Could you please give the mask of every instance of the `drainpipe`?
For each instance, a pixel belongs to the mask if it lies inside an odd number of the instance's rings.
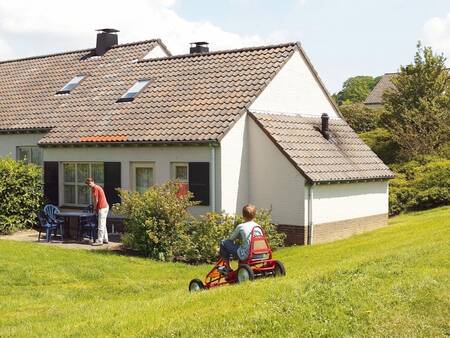
[[[313,225],[312,211],[313,195],[313,185],[312,183],[309,187],[308,192],[308,239],[308,244],[311,245],[313,244],[313,234],[314,236],[313,230],[314,232]]]
[[[216,148],[215,146],[211,144],[210,148],[211,152],[211,176],[210,174],[211,180],[211,211],[214,212],[216,211],[216,159],[215,161],[216,155]]]

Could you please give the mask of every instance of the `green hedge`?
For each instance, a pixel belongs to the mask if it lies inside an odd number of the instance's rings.
[[[410,210],[421,210],[444,205],[450,204],[450,160],[442,158],[432,157],[425,157],[421,159],[399,164],[391,165],[392,170],[396,173],[396,178],[390,181],[390,194],[389,198],[391,215]]]
[[[209,213],[203,216],[195,218],[189,214],[188,208],[197,204],[192,198],[191,194],[184,196],[177,196],[178,189],[176,182],[169,182],[161,186],[154,186],[143,193],[120,190],[121,204],[114,205],[114,212],[126,217],[125,223],[126,231],[123,237],[123,242],[125,246],[138,252],[143,255],[161,260],[174,260],[192,263],[209,262],[214,260],[218,251],[219,241],[229,236],[236,224],[242,222],[242,218],[218,213]],[[275,248],[283,245],[285,235],[277,232],[275,225],[271,223],[269,212],[259,209],[256,220],[265,230],[273,247]]]
[[[38,212],[42,206],[43,196],[42,171],[41,168],[34,165],[16,161],[10,158],[0,158],[0,233],[5,234],[31,227],[35,224]]]
[[[380,122],[380,118],[382,111],[381,109],[373,109],[367,108],[364,104],[360,103],[352,103],[350,104],[344,104],[339,107],[339,109],[347,123],[351,126],[354,131],[358,133],[367,132],[375,129],[379,127]]]
[[[396,162],[398,159],[398,146],[392,139],[389,131],[385,129],[381,128],[377,128],[367,132],[360,133],[359,135],[364,142],[382,159],[384,163],[390,164]]]

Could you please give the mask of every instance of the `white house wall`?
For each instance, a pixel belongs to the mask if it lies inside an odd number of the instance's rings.
[[[247,116],[243,115],[221,141],[221,206],[223,211],[231,214],[240,213],[243,206],[248,203],[248,174],[249,170],[248,165],[248,154]]]
[[[159,185],[171,179],[171,162],[211,162],[211,151],[209,146],[167,146],[163,147],[159,146],[141,146],[139,147],[92,147],[80,148],[76,147],[64,148],[44,148],[44,161],[56,161],[60,162],[69,161],[74,161],[121,162],[121,180],[122,188],[127,189],[131,189],[131,175],[130,164],[134,162],[152,162],[154,165],[154,182]],[[197,206],[193,212],[195,214],[200,214],[210,210],[210,206]],[[220,208],[220,200],[217,196],[220,192],[218,185],[220,181],[217,177],[216,182],[216,208]],[[60,201],[61,205],[63,196],[62,185],[60,184]],[[220,148],[216,149],[216,157],[220,158]],[[220,175],[220,168],[216,167],[216,176]],[[60,170],[60,182],[62,179],[62,173]]]
[[[304,58],[297,50],[280,71],[257,98],[250,107],[250,111],[260,111],[270,113],[278,113],[306,115],[320,115],[325,112],[331,117],[338,117],[326,95],[321,88],[318,81],[313,75]]]
[[[305,181],[303,177],[273,143],[263,131],[256,124],[251,118],[248,118],[248,130],[249,184],[249,202],[254,204],[259,208],[271,209],[274,222],[287,225],[304,225],[304,190]]]
[[[158,45],[155,46],[155,47],[151,49],[151,51],[146,54],[143,59],[145,60],[157,58],[166,57],[168,56],[164,49]]]
[[[16,150],[18,146],[36,146],[38,142],[45,134],[39,133],[32,133],[28,134],[0,134],[0,157],[10,156],[14,159],[16,159]]]
[[[328,184],[314,186],[313,191],[313,199],[312,212],[313,224],[317,224],[333,222],[350,219],[384,214],[388,214],[388,181],[380,182]]]

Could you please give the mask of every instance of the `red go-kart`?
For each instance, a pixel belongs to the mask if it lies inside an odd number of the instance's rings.
[[[189,285],[189,292],[198,291],[228,284],[239,283],[249,280],[254,280],[255,278],[273,276],[273,277],[284,276],[286,273],[284,266],[280,261],[272,259],[272,251],[261,227],[255,226],[252,231],[250,240],[249,253],[248,258],[244,261],[239,261],[238,268],[225,274],[218,269],[225,264],[224,260],[220,258],[210,272],[206,276],[203,283],[200,279],[193,279]]]

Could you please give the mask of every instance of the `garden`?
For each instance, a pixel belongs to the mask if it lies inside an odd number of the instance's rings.
[[[400,68],[400,72],[390,77],[393,87],[383,93],[383,108],[372,109],[361,104],[379,79],[365,76],[358,76],[347,80],[342,91],[333,95],[345,119],[361,138],[390,168],[397,176],[390,182],[389,211],[392,216],[406,211],[421,210],[450,204],[450,74],[446,66],[444,56],[433,53],[431,47],[424,47],[418,44],[414,63]]]
[[[275,257],[283,261],[287,268],[286,278],[273,278],[191,294],[186,290],[190,279],[202,276],[212,267],[208,264],[192,265],[117,255],[105,252],[63,249],[56,247],[4,240],[0,240],[0,336],[34,336],[51,337],[82,336],[105,337],[127,336],[150,337],[209,337],[242,336],[248,337],[349,336],[434,336],[447,336],[450,332],[449,322],[450,314],[450,262],[448,258],[450,254],[450,206],[424,211],[407,213],[390,219],[388,227],[329,244],[283,248],[275,252]]]
[[[125,218],[125,233],[122,237],[122,242],[128,253],[139,255],[163,261],[178,261],[193,264],[212,262],[216,259],[220,241],[228,236],[238,224],[243,222],[242,217],[213,212],[197,217],[192,216],[187,210],[196,204],[191,193],[179,194],[179,183],[170,181],[160,186],[154,186],[143,192],[133,192],[125,190],[120,190],[121,203],[114,205],[113,212]],[[0,159],[0,234],[11,234],[17,231],[30,228],[38,224],[37,216],[45,203],[42,191],[42,170],[37,166],[14,160],[10,158]],[[271,247],[275,249],[283,246],[285,235],[277,231],[276,225],[271,222],[270,211],[259,209],[255,219],[264,230],[269,240]]]

